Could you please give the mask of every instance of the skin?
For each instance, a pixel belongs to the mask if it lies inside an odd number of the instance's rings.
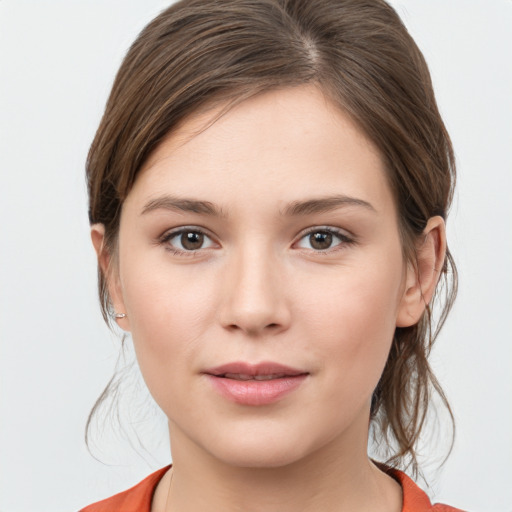
[[[168,418],[173,460],[172,486],[169,472],[157,487],[152,510],[206,511],[401,511],[401,489],[395,481],[376,468],[367,455],[368,426],[371,395],[382,373],[396,327],[417,323],[434,290],[445,253],[444,223],[438,216],[430,219],[417,249],[418,265],[409,265],[403,258],[396,209],[380,153],[350,118],[326,100],[316,87],[305,86],[265,93],[241,103],[211,124],[216,112],[194,115],[164,140],[147,161],[123,205],[116,257],[103,249],[103,225],[93,225],[92,237],[102,269],[106,272],[114,309],[128,316],[118,321],[121,328],[131,332],[141,370],[151,393]],[[273,361],[309,372],[307,379],[294,391],[274,404],[260,406],[239,405],[215,392],[202,370],[233,361]],[[205,201],[214,205],[218,214],[169,208],[169,197]],[[187,253],[175,231],[181,227],[205,231],[204,245]],[[312,245],[311,232],[326,235],[327,228],[335,232],[326,250]],[[322,200],[320,209],[296,212],[292,206],[312,200]]]

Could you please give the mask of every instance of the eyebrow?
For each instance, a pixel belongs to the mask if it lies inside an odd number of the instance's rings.
[[[286,206],[286,208],[281,213],[285,216],[299,216],[328,212],[340,208],[354,206],[360,207],[376,213],[375,208],[368,202],[364,200],[344,195],[336,195],[334,196],[330,196],[310,199],[303,201],[295,201]]]
[[[186,212],[219,217],[224,217],[225,215],[223,211],[212,203],[211,202],[186,198],[182,198],[166,195],[151,200],[147,202],[142,210],[143,215],[158,209]]]
[[[283,216],[303,216],[318,213],[328,212],[340,208],[354,206],[361,207],[370,211],[376,212],[375,208],[368,202],[364,200],[344,195],[331,196],[316,198],[300,201],[294,201],[288,204],[280,213]],[[142,215],[160,209],[193,213],[210,216],[219,217],[225,217],[226,215],[224,211],[213,203],[206,201],[189,198],[182,198],[166,195],[152,199],[145,204],[142,210]]]

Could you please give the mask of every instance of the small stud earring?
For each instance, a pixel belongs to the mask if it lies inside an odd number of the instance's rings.
[[[115,313],[114,316],[115,319],[121,319],[126,317],[127,315],[124,313]]]

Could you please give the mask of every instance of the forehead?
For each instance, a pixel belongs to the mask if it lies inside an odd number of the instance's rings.
[[[387,182],[384,163],[378,150],[351,118],[327,99],[314,85],[263,92],[228,109],[225,104],[189,117],[160,144],[144,165],[126,201],[138,202],[165,191],[176,196],[203,196],[221,205],[225,203],[247,205],[247,201],[260,204],[300,199],[304,196],[323,196],[334,193],[356,196],[383,205],[390,200],[391,194]]]

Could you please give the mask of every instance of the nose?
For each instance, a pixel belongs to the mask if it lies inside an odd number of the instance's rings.
[[[247,248],[232,258],[224,273],[223,298],[220,308],[220,320],[223,327],[231,331],[240,331],[252,337],[268,334],[276,334],[285,330],[289,327],[291,318],[290,308],[286,297],[286,288],[281,267],[275,256],[270,255],[268,250],[255,251],[253,245],[253,250]]]

